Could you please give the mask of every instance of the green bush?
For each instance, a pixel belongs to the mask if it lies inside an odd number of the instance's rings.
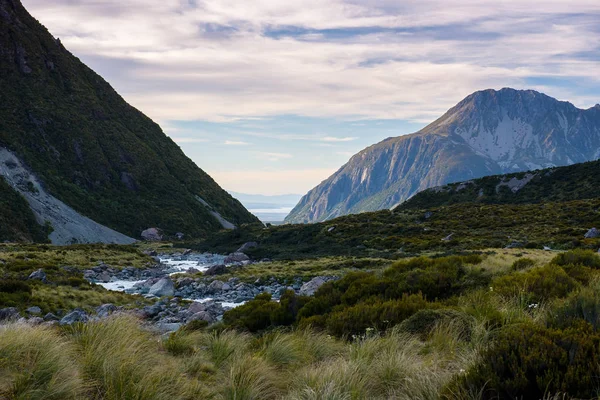
[[[416,294],[412,295],[404,294],[401,299],[385,301],[386,302],[377,301],[360,303],[350,307],[344,308],[339,311],[335,311],[328,315],[326,324],[328,332],[333,335],[340,337],[363,334],[368,328],[372,328],[381,331],[398,324],[418,311],[432,306],[432,304],[427,302],[421,294]]]
[[[581,265],[592,268],[596,269],[600,269],[600,258],[597,253],[589,250],[584,250],[578,249],[559,254],[551,261],[552,263],[560,266],[573,265]]]
[[[511,269],[514,271],[518,271],[533,267],[535,265],[535,261],[529,258],[522,258],[513,262]]]
[[[554,298],[562,298],[578,287],[578,283],[572,278],[559,266],[551,264],[546,266],[532,269],[526,272],[512,274],[496,278],[492,283],[493,290],[499,294],[507,296],[524,295],[528,296],[532,302],[537,302]]]
[[[452,323],[461,325],[461,331],[464,332],[464,339],[469,340],[472,333],[473,318],[467,314],[453,309],[426,309],[415,312],[416,313],[402,322],[398,327],[398,330],[419,336],[422,340],[426,340],[434,328],[441,324],[450,324]]]
[[[600,385],[600,354],[598,350],[600,343],[600,336],[592,331],[592,327],[583,322],[564,330],[554,330],[527,324],[514,325],[502,330],[491,348],[483,352],[480,360],[475,366],[468,370],[466,376],[457,378],[446,390],[446,398],[454,398],[447,393],[468,392],[482,392],[482,399],[541,399],[548,394],[565,393],[574,398],[597,398]]]
[[[16,280],[6,280],[4,281],[0,281],[0,293],[15,293],[22,292],[31,294],[32,290],[30,286],[25,282]]]

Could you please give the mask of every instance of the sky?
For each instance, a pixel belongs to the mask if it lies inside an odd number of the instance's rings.
[[[357,152],[388,137],[416,132],[474,91],[492,88],[534,89],[586,109],[600,102],[600,1],[596,0],[402,0],[22,0],[24,6],[77,56],[106,79],[130,103],[155,120],[185,153],[227,190],[246,193],[272,194],[305,193],[333,173]]]

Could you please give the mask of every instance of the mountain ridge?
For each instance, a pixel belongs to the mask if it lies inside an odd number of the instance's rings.
[[[143,229],[159,226],[168,236],[180,232],[193,237],[206,235],[224,228],[214,212],[235,225],[259,222],[241,204],[226,192],[207,174],[195,165],[172,140],[165,135],[157,124],[129,104],[103,79],[72,54],[15,0],[0,0],[0,146],[14,153],[37,177],[48,192],[86,217],[126,235],[137,239]],[[210,205],[206,207],[196,196]]]
[[[418,192],[431,187],[492,175],[566,165],[598,159],[600,155],[600,108],[580,109],[571,104],[532,90],[521,91],[505,88],[498,91],[491,89],[476,92],[468,96],[435,121],[413,134],[388,138],[363,150],[355,155],[333,175],[306,194],[286,219],[286,223],[307,223],[327,220],[343,215],[394,207]]]

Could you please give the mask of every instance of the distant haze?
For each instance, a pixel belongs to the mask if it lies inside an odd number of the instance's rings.
[[[248,210],[259,218],[263,222],[277,223],[282,222],[292,209],[299,201],[302,195],[298,194],[276,195],[271,196],[256,194],[247,194],[234,192],[230,192],[230,194],[239,200]]]

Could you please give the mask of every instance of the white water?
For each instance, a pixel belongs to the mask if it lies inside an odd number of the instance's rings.
[[[118,281],[103,283],[96,283],[99,285],[103,286],[105,289],[113,291],[117,291],[121,292],[127,289],[131,289],[135,284],[140,283],[145,281],[132,281],[118,280]]]

